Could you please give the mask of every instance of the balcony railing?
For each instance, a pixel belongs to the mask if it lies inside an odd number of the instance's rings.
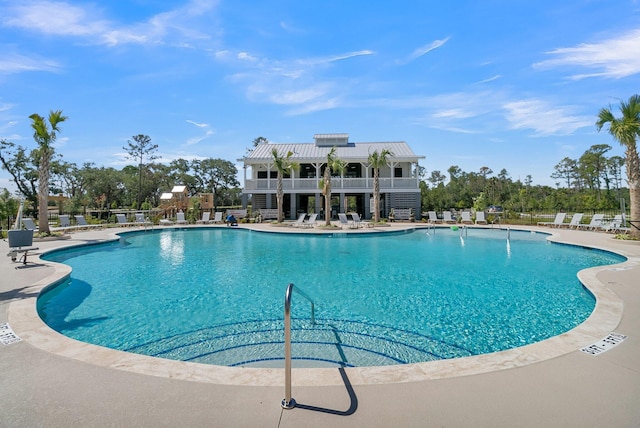
[[[349,191],[361,191],[373,188],[373,178],[347,178],[333,177],[331,180],[332,191],[344,190]],[[414,178],[379,178],[380,191],[391,190],[414,190],[419,189],[418,179]],[[301,190],[305,191],[314,190],[319,190],[320,179],[312,178],[285,178],[283,181],[283,189],[287,191],[294,190]],[[245,182],[245,191],[262,190],[275,190],[277,187],[277,179],[247,179]]]

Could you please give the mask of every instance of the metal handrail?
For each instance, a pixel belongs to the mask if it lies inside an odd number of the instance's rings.
[[[284,308],[284,324],[285,346],[285,398],[282,400],[281,405],[283,409],[291,409],[295,407],[295,401],[292,397],[291,390],[291,315],[290,317],[292,295],[294,290],[300,295],[310,302],[311,306],[311,320],[312,324],[315,324],[315,305],[311,298],[309,297],[292,283],[290,283],[286,290]]]

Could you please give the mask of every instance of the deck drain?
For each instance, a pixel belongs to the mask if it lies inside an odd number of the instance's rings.
[[[608,336],[601,340],[587,347],[581,349],[581,351],[591,355],[598,355],[611,349],[624,341],[628,336],[617,333],[611,332]]]

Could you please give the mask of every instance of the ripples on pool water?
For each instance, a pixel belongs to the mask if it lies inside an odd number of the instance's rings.
[[[605,252],[549,243],[542,234],[511,231],[509,243],[505,230],[469,229],[463,232],[444,229],[404,233],[311,235],[264,233],[224,228],[183,229],[126,234],[117,242],[52,252],[44,258],[72,266],[72,278],[47,292],[37,300],[40,315],[49,326],[72,338],[104,346],[170,358],[229,365],[282,358],[282,326],[284,291],[288,283],[294,283],[315,301],[317,325],[311,326],[309,304],[294,294],[293,317],[298,349],[311,360],[339,362],[349,365],[375,365],[405,363],[493,352],[536,342],[572,329],[587,318],[595,306],[594,298],[579,282],[575,273],[587,267],[621,262],[624,258]],[[303,349],[315,342],[328,346],[335,355],[325,356],[322,350]],[[391,348],[402,345],[396,356]],[[241,331],[251,325],[251,334]]]

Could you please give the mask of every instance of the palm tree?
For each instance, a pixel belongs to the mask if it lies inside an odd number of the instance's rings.
[[[276,222],[281,223],[284,219],[283,207],[284,201],[283,180],[283,176],[292,170],[296,170],[299,165],[290,158],[294,155],[290,150],[286,156],[281,156],[276,148],[272,148],[272,154],[275,167],[277,171],[277,186],[276,190],[278,213]]]
[[[48,124],[42,116],[35,113],[28,117],[32,120],[31,126],[34,130],[34,139],[38,145],[37,154],[39,160],[38,165],[38,228],[40,233],[45,234],[50,234],[48,219],[48,203],[50,168],[50,163],[54,153],[53,145],[60,130],[59,124],[68,118],[62,115],[62,110],[56,111],[50,111],[48,119]]]
[[[342,175],[346,168],[347,162],[336,157],[336,149],[334,146],[327,155],[327,163],[325,169],[323,178],[320,182],[320,186],[325,199],[325,226],[330,226],[331,218],[331,178],[332,170]]]
[[[374,176],[373,177],[374,208],[374,222],[379,222],[379,209],[380,201],[379,178],[379,169],[387,164],[387,158],[394,155],[391,151],[387,149],[383,149],[381,152],[375,151],[369,154],[368,162],[373,169]]]
[[[630,198],[630,212],[631,236],[635,239],[640,239],[640,160],[638,154],[636,140],[640,135],[640,95],[635,95],[631,96],[627,102],[621,100],[620,107],[620,111],[623,117],[618,118],[613,115],[610,108],[604,108],[600,110],[596,124],[599,132],[605,124],[609,123],[609,132],[619,143],[625,147],[626,167]]]

